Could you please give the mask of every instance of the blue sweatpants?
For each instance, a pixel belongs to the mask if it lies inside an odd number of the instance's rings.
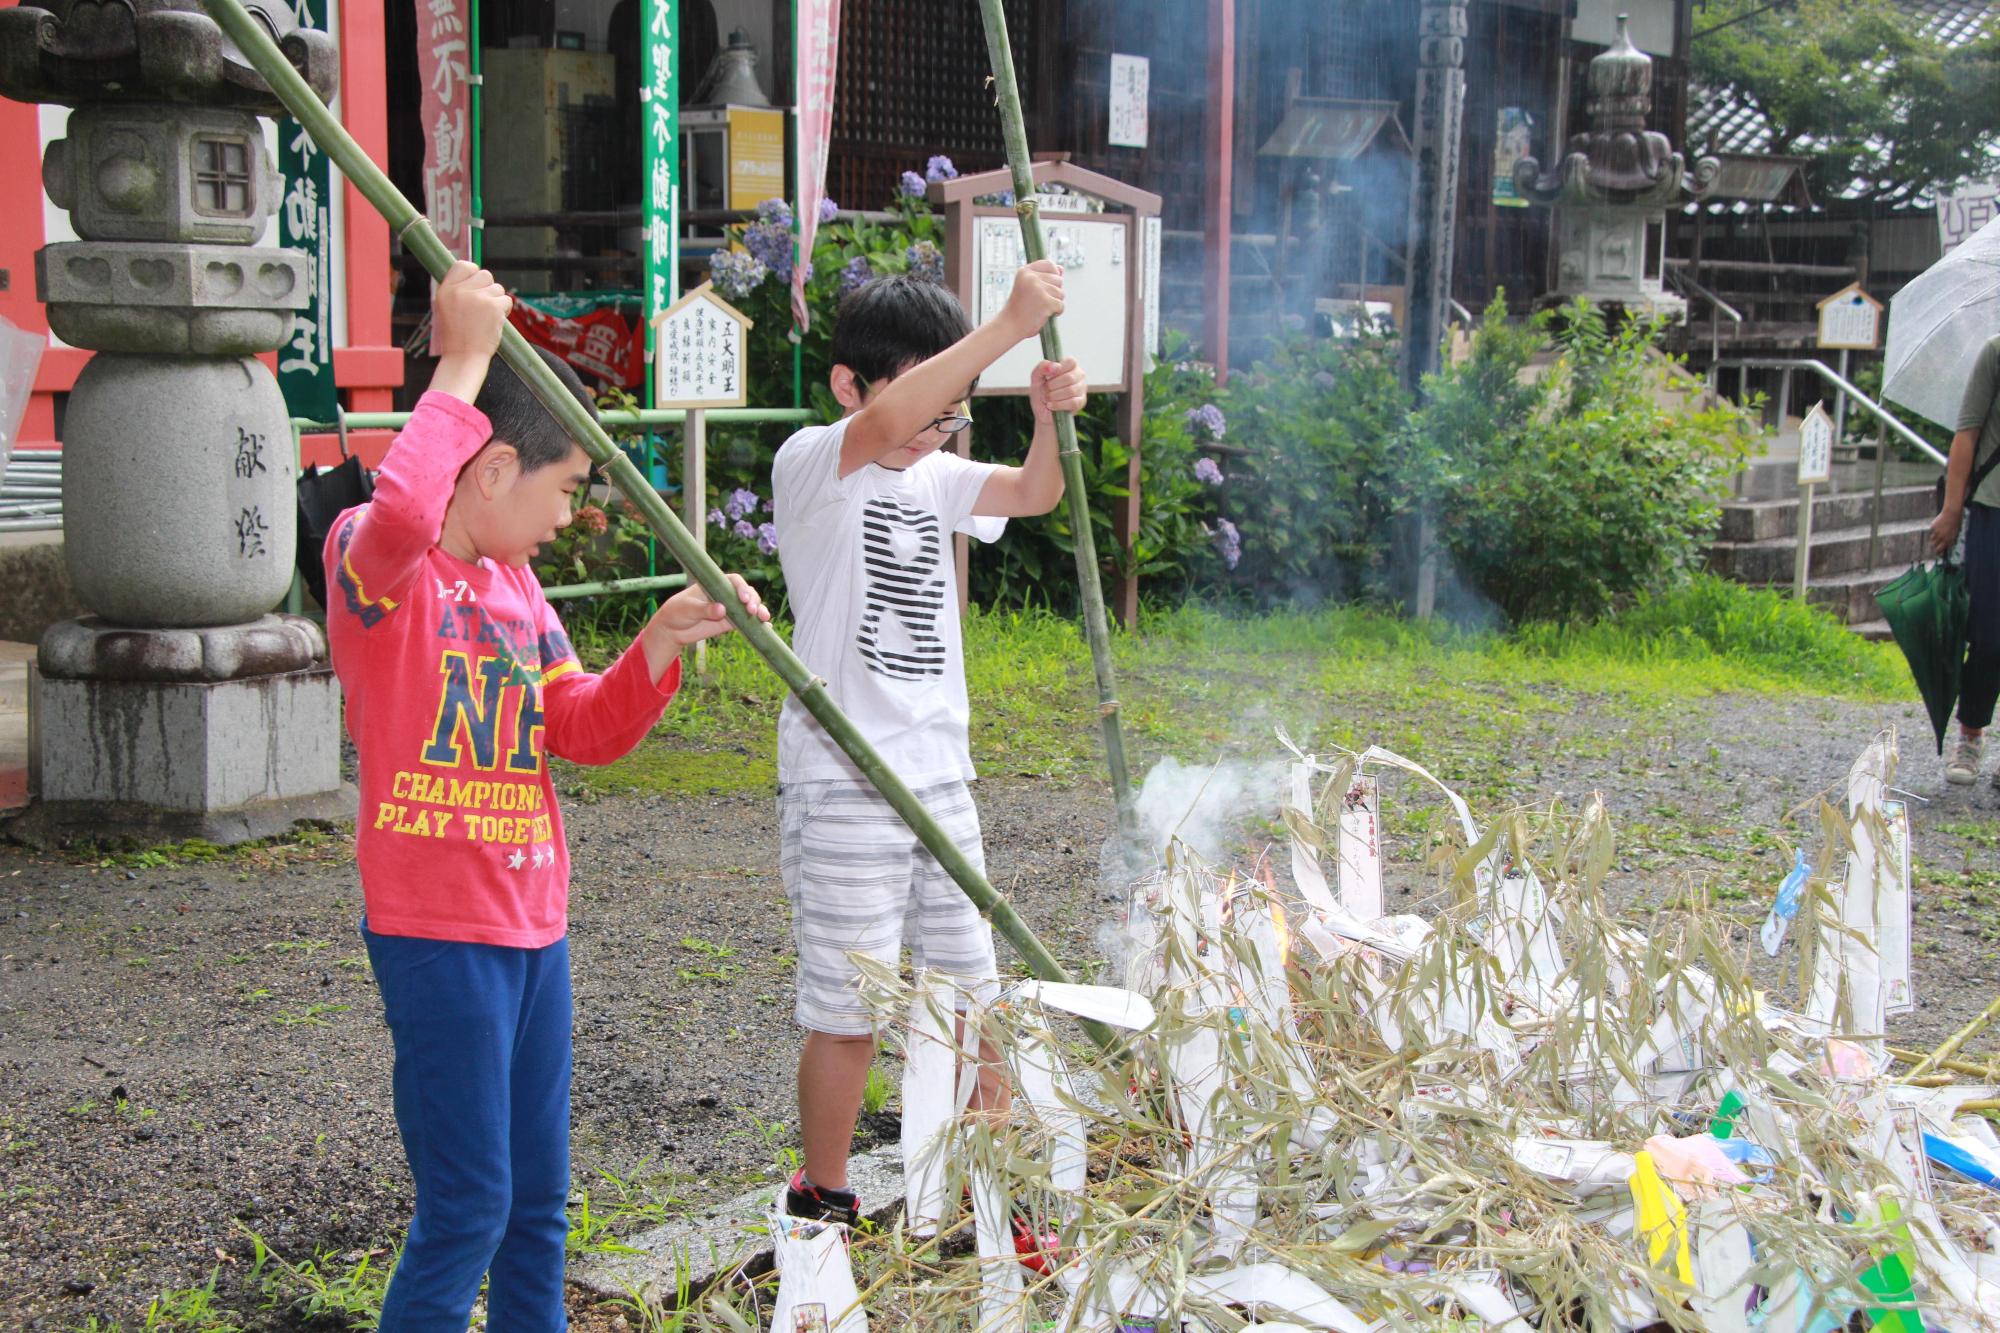
[[[465,1333],[483,1276],[488,1276],[487,1333],[549,1333],[567,1328],[563,1297],[572,1055],[572,994],[566,939],[535,950],[375,934],[363,922],[362,931],[394,1043],[393,1107],[415,1186],[416,1212],[384,1302],[380,1333]]]

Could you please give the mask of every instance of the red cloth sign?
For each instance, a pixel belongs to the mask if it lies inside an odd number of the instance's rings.
[[[799,258],[792,272],[792,307],[795,324],[802,331],[810,326],[804,286],[825,192],[837,57],[840,0],[797,0],[797,28],[800,51],[797,79],[797,121],[795,177],[799,194],[798,214]]]
[[[417,0],[417,56],[421,86],[420,116],[425,135],[424,204],[427,220],[446,247],[459,259],[472,257],[472,197],[469,124],[470,32],[467,0]]]
[[[583,374],[619,387],[636,388],[643,384],[645,371],[645,346],[634,323],[620,307],[633,302],[607,301],[581,295],[571,296],[517,297],[509,319],[528,341],[552,351]]]

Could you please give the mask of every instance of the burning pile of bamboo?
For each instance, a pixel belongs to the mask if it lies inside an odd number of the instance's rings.
[[[1613,919],[1602,894],[1614,847],[1604,806],[1518,812],[1479,828],[1463,801],[1414,764],[1381,750],[1291,763],[1289,873],[1216,869],[1175,846],[1161,869],[1130,888],[1108,986],[1021,984],[983,1005],[930,974],[909,985],[878,968],[866,986],[905,1044],[906,1216],[888,1234],[856,1241],[868,1304],[922,1329],[1204,1330],[1573,1329],[1833,1330],[1859,1311],[1873,1328],[1970,1330],[2000,1327],[2000,1145],[1982,1110],[1994,1088],[1894,1075],[1884,1025],[1908,998],[1908,826],[1893,796],[1894,739],[1883,736],[1854,765],[1842,805],[1820,803],[1818,855],[1803,859],[1774,915],[1778,937],[1797,916],[1802,1005],[1790,1012],[1756,989],[1725,920],[1697,906],[1660,913],[1643,934]],[[1379,777],[1397,772],[1436,787],[1455,815],[1456,834],[1433,861],[1438,891],[1425,914],[1384,914]],[[804,1316],[807,1265],[791,1261],[777,1328],[863,1329],[863,1302],[852,1295]],[[979,1040],[1005,1059],[1017,1097],[1006,1116],[964,1113]],[[1106,1051],[1073,1039],[1072,1015],[1110,1025],[1121,1038]]]

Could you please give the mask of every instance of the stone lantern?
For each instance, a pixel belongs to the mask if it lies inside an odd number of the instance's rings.
[[[1684,314],[1685,301],[1664,289],[1665,210],[1707,195],[1720,168],[1715,158],[1697,160],[1690,179],[1682,158],[1663,134],[1645,128],[1651,106],[1652,60],[1630,41],[1626,16],[1619,15],[1614,43],[1589,63],[1587,112],[1591,128],[1571,138],[1569,152],[1552,172],[1544,176],[1536,159],[1526,157],[1515,165],[1514,182],[1522,197],[1556,208],[1559,298],[1581,297],[1677,318]]]
[[[65,558],[78,598],[92,614],[51,627],[40,644],[31,765],[40,800],[13,830],[38,841],[78,836],[203,837],[225,842],[274,833],[296,820],[352,813],[339,776],[339,699],[319,629],[307,620],[268,614],[289,589],[295,549],[295,453],[283,396],[259,355],[280,348],[316,277],[305,254],[256,245],[281,197],[260,119],[283,108],[196,0],[44,0],[0,10],[0,95],[71,106],[66,136],[47,147],[42,184],[81,238],[36,253],[37,290],[55,337],[95,352],[71,391],[63,419]],[[335,89],[337,51],[330,35],[296,28],[288,4],[255,0],[249,5],[322,99]]]

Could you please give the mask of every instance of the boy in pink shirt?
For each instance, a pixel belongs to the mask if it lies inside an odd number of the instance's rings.
[[[440,284],[433,307],[440,361],[429,388],[384,460],[371,502],[342,516],[327,540],[328,637],[360,763],[356,853],[366,906],[362,929],[394,1042],[393,1106],[416,1188],[416,1214],[381,1314],[382,1331],[465,1329],[483,1277],[488,1277],[489,1333],[563,1329],[572,1000],[566,941],[568,852],[545,756],[605,764],[628,752],[655,724],[679,685],[679,649],[730,629],[724,608],[695,584],[665,601],[621,658],[601,675],[584,672],[528,564],[571,518],[574,495],[589,482],[589,458],[496,354],[511,300],[489,274],[461,261]],[[579,400],[591,402],[572,369],[545,356]],[[757,594],[732,574],[742,605],[768,621]]]

